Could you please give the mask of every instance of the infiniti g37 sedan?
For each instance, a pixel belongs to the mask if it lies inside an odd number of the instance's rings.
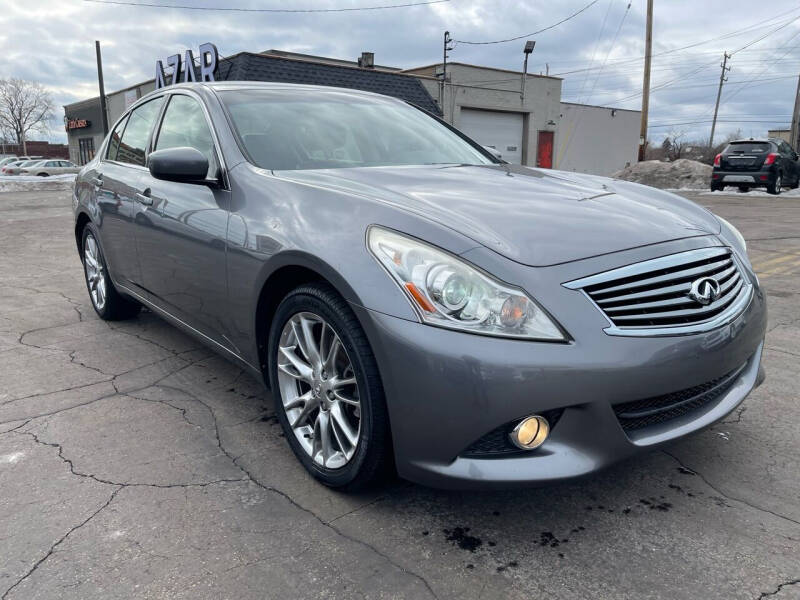
[[[170,86],[143,97],[121,117],[93,160],[78,175],[74,191],[75,234],[93,307],[103,320],[130,318],[144,305],[266,382],[290,447],[307,470],[325,485],[352,490],[395,468],[400,476],[429,485],[456,488],[528,485],[580,476],[706,427],[730,413],[762,379],[760,366],[766,319],[765,298],[747,256],[744,238],[727,222],[681,197],[633,183],[506,164],[445,122],[398,99],[353,90],[299,85],[219,82]]]

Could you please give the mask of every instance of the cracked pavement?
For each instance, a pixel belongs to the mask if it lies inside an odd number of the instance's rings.
[[[259,382],[147,311],[131,321],[108,324],[98,320],[90,305],[74,243],[69,191],[0,193],[0,453],[0,599],[71,598],[531,598],[669,598],[800,599],[800,446],[797,366],[800,353],[800,203],[797,199],[715,195],[695,197],[742,229],[755,267],[782,256],[799,255],[761,276],[770,301],[770,324],[764,358],[768,379],[737,411],[709,430],[585,480],[553,487],[510,492],[476,493],[442,492],[395,480],[359,495],[343,495],[324,488],[309,479],[285,443],[268,395]]]

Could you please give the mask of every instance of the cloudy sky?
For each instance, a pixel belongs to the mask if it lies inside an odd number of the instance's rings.
[[[533,0],[444,0],[433,4],[402,8],[321,13],[241,12],[135,6],[79,0],[2,0],[0,14],[1,77],[17,77],[41,81],[50,89],[60,111],[49,138],[54,142],[66,139],[60,124],[61,105],[97,95],[94,39],[102,42],[107,92],[152,78],[154,60],[212,40],[223,55],[274,48],[354,60],[363,50],[373,51],[379,64],[412,67],[441,60],[443,31],[449,30],[456,42],[450,60],[513,69],[521,69],[523,40],[477,45],[464,42],[491,41],[522,36],[553,24],[587,6],[590,0],[537,1]],[[733,54],[721,104],[717,140],[740,129],[743,135],[764,135],[768,128],[789,126],[800,63],[800,4],[795,0],[776,0],[762,5],[748,0],[655,0],[650,138],[658,142],[667,134],[683,133],[688,139],[706,138],[709,133],[723,50]],[[595,0],[585,11],[558,26],[533,36],[537,43],[528,68],[564,77],[562,100],[640,109],[646,0]],[[415,2],[420,0],[140,0],[144,3],[206,7],[289,9],[357,8]]]

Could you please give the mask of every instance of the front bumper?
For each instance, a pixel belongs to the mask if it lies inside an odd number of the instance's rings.
[[[732,412],[758,383],[762,347],[766,325],[766,302],[757,285],[749,306],[731,322],[709,332],[692,335],[652,338],[614,337],[602,332],[602,320],[580,330],[561,319],[575,341],[559,344],[499,339],[451,331],[397,318],[357,306],[353,307],[371,342],[381,372],[389,410],[397,469],[402,477],[431,486],[450,488],[497,488],[545,483],[586,475],[632,455],[706,427]],[[703,384],[744,366],[734,382],[719,398],[690,413],[655,426],[625,433],[611,405],[630,402]],[[489,432],[528,415],[564,409],[548,440],[537,450],[500,458],[475,458],[464,456],[466,449]],[[580,306],[581,311],[596,311],[581,294],[561,290],[564,311]]]

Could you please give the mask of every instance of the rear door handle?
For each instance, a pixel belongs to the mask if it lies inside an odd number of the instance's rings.
[[[149,194],[149,190],[147,190],[143,193],[136,193],[136,200],[141,204],[148,206],[153,206],[153,199]]]

